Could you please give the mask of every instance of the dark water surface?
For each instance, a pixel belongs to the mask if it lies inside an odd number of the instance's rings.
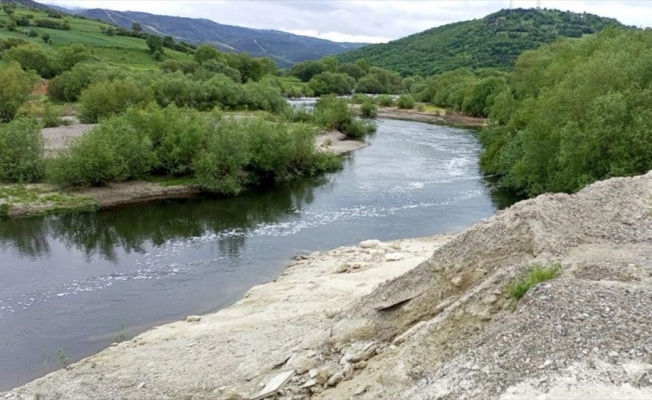
[[[494,214],[497,209],[510,204],[511,199],[491,194],[482,178],[477,164],[480,148],[473,131],[404,121],[378,120],[378,134],[370,140],[373,145],[348,156],[343,171],[319,178],[232,199],[193,199],[137,204],[91,214],[85,213],[7,220],[0,220],[0,390],[10,389],[60,367],[58,358],[64,355],[74,361],[103,349],[122,334],[130,337],[152,326],[225,307],[238,300],[251,286],[274,280],[292,255],[354,244],[365,239],[386,240],[458,232]]]

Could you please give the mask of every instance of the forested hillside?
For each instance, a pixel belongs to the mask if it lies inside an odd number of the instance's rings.
[[[554,41],[561,37],[579,37],[597,32],[611,25],[623,26],[616,20],[585,13],[581,14],[554,10],[516,9],[514,10],[503,10],[481,19],[455,23],[438,27],[385,44],[372,45],[336,56],[340,62],[354,62],[360,59],[367,59],[372,65],[393,70],[405,75],[417,74],[425,76],[462,68],[478,69],[489,68],[511,69],[519,55],[526,51]]]
[[[158,15],[141,12],[126,12],[101,9],[80,10],[78,14],[93,18],[97,18],[109,23],[116,24],[126,29],[131,29],[134,23],[140,24],[144,32],[173,37],[178,40],[196,43],[211,43],[223,51],[244,52],[259,57],[268,57],[274,60],[280,67],[286,67],[305,60],[312,60],[348,51],[366,45],[361,43],[340,43],[273,30],[263,30],[220,24],[208,19],[197,19]]]

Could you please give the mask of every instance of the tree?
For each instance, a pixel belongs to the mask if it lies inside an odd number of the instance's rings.
[[[132,25],[132,31],[137,32],[142,32],[142,25],[140,23],[136,22],[135,21]]]
[[[163,39],[163,47],[172,48],[173,48],[174,44],[175,44],[174,39],[172,36],[165,36]]]
[[[327,71],[314,76],[308,84],[308,85],[314,92],[317,97],[325,94],[334,94],[341,95],[350,94],[352,89],[355,84],[355,80],[347,74],[335,73]]]
[[[0,82],[4,82],[0,87],[0,122],[9,122],[14,118],[18,109],[25,101],[35,84],[38,78],[34,73],[23,71],[19,63],[11,61],[8,65],[0,66]]]
[[[210,60],[223,60],[224,56],[222,52],[221,52],[213,46],[208,44],[204,44],[199,46],[194,55],[194,60],[201,65],[202,64]]]
[[[46,33],[44,33],[41,37],[44,42],[44,43],[49,44],[50,44],[50,35]]]
[[[158,51],[162,54],[164,53],[163,46],[163,39],[160,37],[155,35],[151,35],[147,37],[146,42],[150,54],[153,54]]]
[[[354,64],[349,63],[347,64],[343,64],[338,67],[337,72],[346,74],[352,77],[357,80],[361,78],[367,73],[358,66]]]
[[[34,44],[29,44],[12,48],[4,52],[3,57],[4,59],[18,62],[24,70],[34,70],[42,77],[48,79],[57,75],[57,71],[53,57],[41,47]]]
[[[91,49],[84,45],[80,44],[71,44],[71,45],[64,47],[59,50],[58,61],[61,70],[66,71],[71,69],[77,64],[84,61],[88,60],[92,58]]]

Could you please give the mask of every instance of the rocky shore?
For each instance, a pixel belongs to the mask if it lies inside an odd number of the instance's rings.
[[[157,328],[3,395],[7,399],[340,399],[517,399],[652,398],[652,255],[652,172],[644,176],[613,179],[591,185],[575,195],[546,195],[519,203],[458,235],[384,242],[372,241],[296,259],[275,282],[253,288],[236,305],[208,316],[190,316],[185,320]],[[561,276],[532,288],[520,301],[510,296],[509,285],[533,265],[546,266],[561,264]]]

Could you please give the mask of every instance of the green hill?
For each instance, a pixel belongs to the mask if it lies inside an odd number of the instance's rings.
[[[397,71],[404,75],[418,74],[426,76],[465,67],[473,69],[490,68],[511,69],[519,55],[526,51],[554,41],[561,37],[579,37],[599,31],[610,25],[623,26],[617,20],[584,13],[583,14],[554,10],[517,9],[513,10],[503,10],[480,19],[450,24],[431,29],[388,43],[368,46],[336,56],[341,63],[352,62],[365,58],[373,65]]]
[[[74,43],[88,45],[92,50],[95,56],[104,63],[113,66],[125,66],[142,69],[156,67],[158,63],[148,51],[148,47],[145,39],[136,37],[118,36],[110,36],[102,32],[110,28],[115,28],[110,25],[83,17],[61,14],[55,17],[57,11],[45,9],[28,8],[24,6],[18,6],[9,14],[4,10],[0,10],[0,44],[9,39],[21,39],[38,45],[50,50],[55,50]],[[192,56],[181,52],[166,48],[162,59],[190,60]],[[70,29],[55,29],[37,26],[37,21],[49,21],[56,24],[67,24]],[[10,30],[12,19],[24,17],[28,24],[16,26]],[[44,42],[43,35],[48,35],[50,39],[50,44]],[[33,36],[29,36],[29,31],[34,31]]]

